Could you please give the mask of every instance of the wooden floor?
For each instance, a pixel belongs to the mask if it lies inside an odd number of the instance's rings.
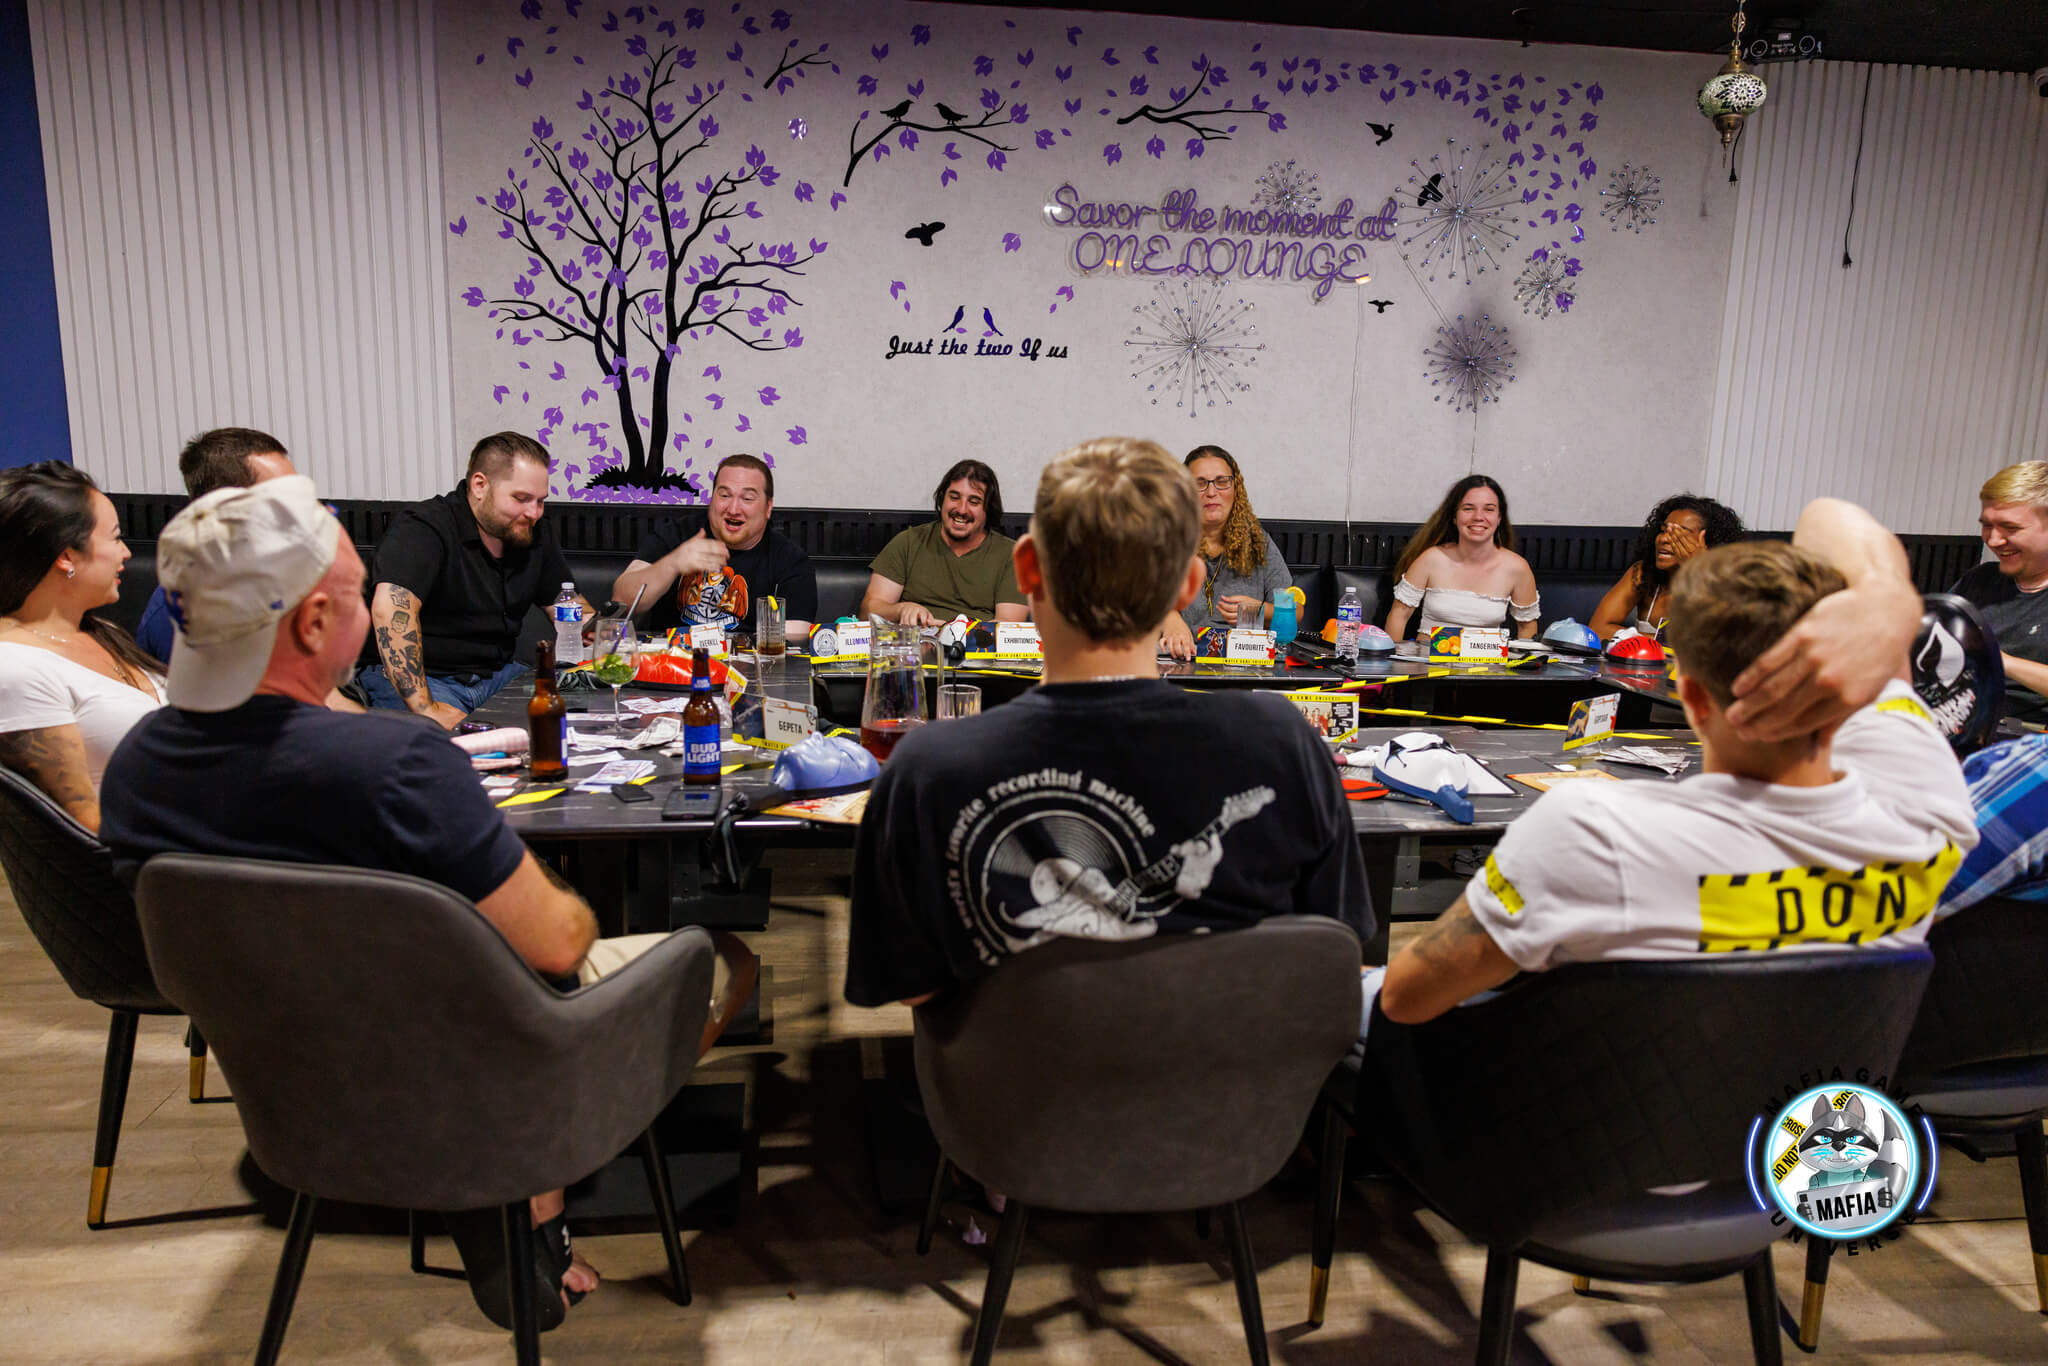
[[[680,1310],[665,1297],[661,1251],[653,1236],[588,1238],[579,1245],[607,1280],[543,1345],[555,1361],[874,1362],[963,1360],[985,1268],[983,1249],[962,1242],[963,1205],[926,1259],[915,1256],[913,1222],[884,1219],[873,1209],[851,1112],[863,1040],[905,1033],[904,1013],[854,1011],[838,999],[844,960],[844,863],[813,855],[779,865],[775,922],[757,946],[772,972],[776,1039],[760,1051],[753,1110],[762,1135],[760,1191],[732,1230],[686,1235],[696,1303]],[[0,909],[0,1358],[3,1362],[247,1361],[256,1341],[282,1235],[252,1214],[86,1230],[83,1218],[106,1014],[64,989],[9,902]],[[1930,1216],[1883,1252],[1836,1260],[1820,1357],[1836,1362],[2048,1361],[2048,1321],[2037,1313],[2013,1160],[1974,1164],[1947,1150]],[[1251,1201],[1249,1212],[1273,1359],[1284,1363],[1470,1361],[1484,1256],[1392,1188],[1359,1182],[1348,1191],[1327,1324],[1305,1328],[1311,1194],[1297,1172]],[[1245,1356],[1222,1239],[1197,1240],[1191,1219],[1045,1218],[1035,1223],[1010,1300],[1001,1359],[1019,1362],[1237,1362]],[[287,1361],[509,1361],[510,1341],[481,1318],[460,1282],[408,1275],[403,1238],[324,1235],[316,1240],[285,1350]],[[1524,1266],[1516,1361],[1748,1361],[1740,1281],[1684,1288],[1604,1287],[1578,1298],[1564,1275]],[[242,1204],[239,1127],[232,1104],[188,1104],[180,1020],[144,1019],[112,1194],[113,1220]],[[1802,1261],[1799,1248],[1778,1248],[1781,1299],[1796,1306]],[[723,1054],[707,1070],[736,1076],[751,1064]]]

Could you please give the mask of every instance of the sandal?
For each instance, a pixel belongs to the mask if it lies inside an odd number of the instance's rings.
[[[566,1213],[562,1213],[536,1227],[535,1232],[539,1260],[547,1266],[560,1293],[566,1296],[571,1307],[581,1303],[587,1292],[570,1289],[563,1280],[572,1265],[573,1253],[570,1237],[566,1225]]]
[[[506,1244],[500,1207],[495,1206],[443,1214],[444,1224],[456,1245],[475,1304],[493,1324],[508,1331],[512,1330]],[[532,1269],[537,1323],[541,1332],[551,1331],[564,1321],[566,1313],[561,1291],[559,1270],[551,1272],[553,1258],[548,1239],[541,1237]]]

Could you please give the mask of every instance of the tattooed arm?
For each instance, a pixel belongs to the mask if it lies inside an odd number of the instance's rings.
[[[96,833],[100,826],[100,802],[91,779],[83,742],[76,724],[66,724],[52,727],[25,729],[0,734],[0,763],[29,779],[87,829]]]
[[[1388,1020],[1411,1025],[1433,1019],[1476,993],[1496,987],[1515,975],[1518,966],[1497,946],[1473,914],[1464,895],[1399,952],[1388,967],[1379,1003]]]
[[[452,706],[432,699],[424,670],[419,621],[420,609],[418,598],[409,590],[387,582],[376,585],[370,609],[379,656],[391,687],[410,710],[430,716],[451,731],[463,718],[464,713]]]

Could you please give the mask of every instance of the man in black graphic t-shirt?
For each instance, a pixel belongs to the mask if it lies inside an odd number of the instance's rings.
[[[1949,591],[1974,603],[1999,639],[2007,685],[2003,714],[2036,723],[2048,721],[2048,462],[2036,460],[2008,466],[1981,487],[1980,534],[1993,558],[1967,572]]]
[[[1031,530],[1016,548],[1016,582],[1031,602],[1046,661],[1043,687],[982,716],[924,727],[901,742],[877,783],[858,834],[846,998],[857,1006],[922,1000],[990,972],[1009,956],[1060,936],[1126,941],[1158,934],[1236,930],[1278,913],[1328,914],[1368,939],[1376,927],[1352,825],[1327,748],[1283,699],[1251,694],[1186,692],[1157,678],[1156,623],[1200,592],[1204,570],[1195,552],[1200,525],[1192,482],[1181,465],[1151,443],[1105,438],[1060,455],[1041,476]]]
[[[774,475],[765,461],[748,454],[726,456],[712,475],[712,489],[701,518],[660,522],[641,542],[634,559],[615,581],[611,596],[626,605],[639,598],[637,617],[652,631],[714,622],[726,630],[752,631],[760,597],[780,598],[790,639],[801,640],[817,617],[816,573],[803,549],[768,525],[774,501]]]

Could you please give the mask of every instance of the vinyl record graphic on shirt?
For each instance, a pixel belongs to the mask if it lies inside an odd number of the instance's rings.
[[[1186,901],[1203,895],[1224,855],[1224,837],[1232,827],[1254,816],[1276,799],[1272,787],[1256,787],[1227,798],[1215,820],[1180,837],[1152,829],[1142,807],[1105,785],[1082,783],[1080,775],[1046,772],[1010,780],[1034,785],[999,798],[991,808],[975,802],[957,833],[957,875],[949,879],[957,906],[981,939],[1002,943],[1012,952],[1057,936],[1126,941],[1156,934],[1158,919]],[[1166,850],[1156,858],[1146,858],[1146,847],[1159,848]]]

